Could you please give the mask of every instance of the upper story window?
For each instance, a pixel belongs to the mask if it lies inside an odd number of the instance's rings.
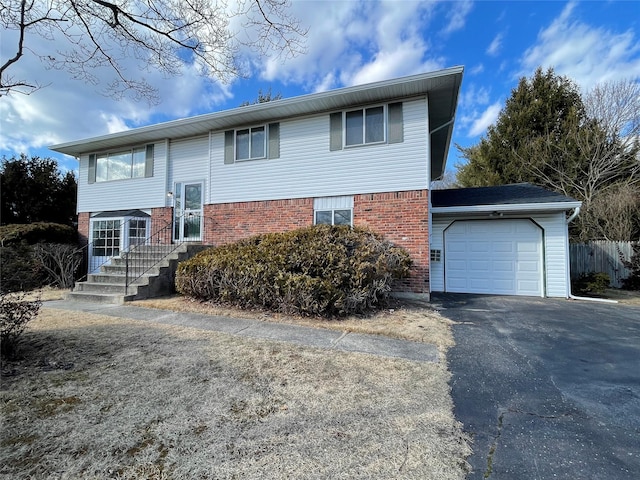
[[[274,159],[280,157],[280,123],[269,123],[271,124],[224,131],[224,164],[232,164],[246,160],[263,159]]]
[[[117,151],[89,155],[89,183],[147,177],[153,176],[153,145],[146,145],[146,146],[130,148]]]
[[[383,106],[367,108],[345,112],[345,145],[349,146],[373,143],[384,142],[385,138],[385,118]]]
[[[260,126],[240,130],[236,130],[235,145],[235,160],[244,160],[266,158],[266,141],[265,126]]]
[[[404,142],[403,104],[400,102],[374,106],[334,113],[330,114],[330,151],[341,150],[348,147],[386,143],[390,144]]]

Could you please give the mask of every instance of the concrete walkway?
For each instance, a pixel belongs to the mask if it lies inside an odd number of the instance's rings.
[[[279,341],[312,347],[349,352],[355,352],[387,357],[399,358],[417,362],[439,362],[439,356],[436,345],[396,339],[383,336],[341,332],[332,330],[276,323],[265,321],[242,319],[185,312],[177,312],[124,305],[114,305],[62,300],[43,302],[43,308],[47,308],[71,311],[78,311],[155,323],[187,327],[236,335],[241,337]]]

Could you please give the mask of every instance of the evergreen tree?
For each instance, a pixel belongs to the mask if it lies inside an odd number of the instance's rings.
[[[556,75],[552,68],[544,72],[539,68],[531,79],[522,78],[507,101],[496,122],[478,144],[467,148],[458,147],[467,163],[458,165],[457,182],[465,187],[498,185],[523,182],[536,184],[567,195],[583,202],[582,213],[572,226],[571,235],[574,240],[584,241],[597,239],[620,240],[635,240],[640,233],[637,211],[640,182],[640,165],[637,136],[623,133],[623,129],[637,120],[637,111],[631,107],[632,115],[611,115],[612,108],[605,108],[608,118],[593,113],[594,96],[587,96],[590,108],[586,108],[577,86],[569,78]],[[596,103],[627,105],[631,102],[639,102],[635,90],[618,88],[619,99],[614,97],[611,89],[595,89],[596,93],[608,92],[609,98],[595,98]],[[615,116],[617,123],[611,121]]]
[[[44,222],[51,222],[72,225],[76,216],[76,206],[77,184],[74,172],[61,173],[55,160],[48,158],[33,157],[29,158],[23,154],[18,158],[14,157],[10,159],[3,158],[0,168],[1,216],[1,224]]]
[[[539,176],[522,163],[540,163],[540,158],[532,158],[529,154],[533,148],[551,138],[561,142],[567,142],[573,129],[580,128],[586,119],[584,106],[577,86],[567,78],[556,75],[552,68],[544,72],[539,68],[531,79],[521,78],[517,87],[512,92],[498,118],[496,124],[489,127],[486,136],[477,145],[467,148],[457,147],[468,162],[458,166],[457,182],[463,186],[488,186],[523,182],[540,183]],[[571,162],[579,160],[574,146],[568,145],[568,154],[564,161]]]

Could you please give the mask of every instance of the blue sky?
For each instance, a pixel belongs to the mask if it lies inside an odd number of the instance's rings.
[[[465,146],[476,144],[494,120],[521,76],[531,76],[538,66],[555,68],[556,72],[572,78],[584,92],[600,82],[627,79],[640,81],[640,3],[636,1],[594,1],[572,2],[540,1],[440,1],[436,2],[390,1],[294,1],[290,10],[309,30],[306,41],[307,53],[285,62],[246,51],[241,53],[251,76],[226,84],[206,82],[186,67],[180,77],[167,79],[151,74],[147,79],[160,90],[161,102],[153,107],[126,97],[118,101],[99,94],[94,86],[70,79],[64,72],[44,69],[35,56],[28,54],[17,63],[16,76],[35,78],[48,86],[28,96],[17,94],[0,98],[0,155],[10,156],[21,153],[57,158],[62,169],[77,169],[77,161],[46,149],[48,145],[100,135],[174,119],[237,107],[244,101],[254,99],[259,89],[280,93],[284,98],[461,65],[465,68],[454,133],[453,142]],[[11,34],[3,31],[0,48],[2,64],[12,51]],[[459,160],[457,151],[452,144],[448,164],[450,171]],[[56,41],[43,43],[39,38],[28,38],[41,48],[57,48]],[[130,69],[135,73],[136,65],[132,62]]]

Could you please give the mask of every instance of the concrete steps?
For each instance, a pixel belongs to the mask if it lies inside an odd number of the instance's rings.
[[[73,300],[97,303],[122,304],[129,301],[168,295],[175,291],[174,283],[175,273],[178,263],[187,259],[207,247],[202,245],[185,243],[180,245],[158,246],[138,246],[135,251],[112,258],[109,265],[103,265],[98,273],[89,274],[86,281],[76,283],[74,290],[67,295],[67,300]],[[126,288],[126,273],[128,269],[131,284]],[[129,267],[127,268],[127,254]]]

